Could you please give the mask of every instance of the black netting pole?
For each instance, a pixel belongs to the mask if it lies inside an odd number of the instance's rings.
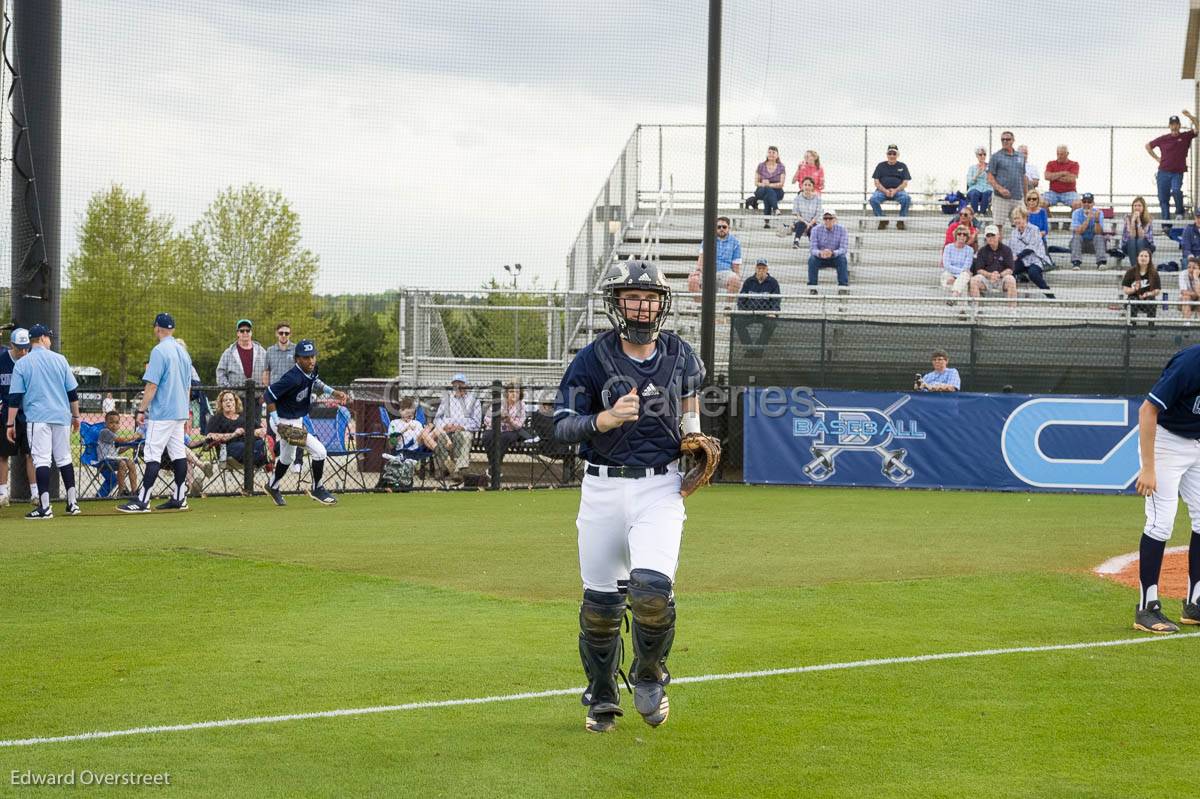
[[[503,384],[498,380],[493,380],[492,385],[492,399],[489,413],[491,421],[491,438],[488,442],[488,458],[490,466],[490,490],[498,490],[501,486],[501,467],[503,448],[503,439],[501,427],[501,399],[503,395]]]
[[[244,384],[243,406],[246,420],[243,433],[244,451],[242,460],[243,474],[243,488],[246,494],[251,495],[254,491],[254,479],[255,459],[254,452],[255,432],[258,427],[259,416],[258,401],[256,395],[256,385],[253,380],[247,379]]]

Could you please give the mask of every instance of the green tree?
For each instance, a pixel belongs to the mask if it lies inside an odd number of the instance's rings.
[[[562,323],[559,315],[546,310],[546,296],[539,294],[518,292],[501,294],[493,293],[478,297],[435,297],[435,302],[466,301],[473,305],[494,306],[504,309],[490,310],[478,307],[463,310],[449,309],[441,311],[442,321],[454,355],[463,358],[508,358],[539,359],[547,357],[547,314],[551,315],[553,325]],[[494,279],[482,286],[486,289],[502,288]],[[530,291],[537,291],[535,279],[530,286]],[[512,310],[530,306],[530,311]],[[561,306],[561,299],[555,297],[554,303]]]

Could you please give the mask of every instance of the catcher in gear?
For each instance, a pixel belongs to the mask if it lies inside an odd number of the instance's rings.
[[[579,652],[588,683],[581,701],[588,708],[584,727],[593,732],[609,732],[622,714],[618,683],[623,653],[621,623],[628,608],[632,615],[631,638],[633,657],[629,671],[636,709],[646,723],[655,728],[667,720],[669,709],[665,688],[671,679],[666,665],[675,633],[674,581],[685,515],[683,499],[710,478],[719,461],[720,443],[700,433],[698,393],[704,380],[704,367],[688,343],[662,328],[671,306],[671,292],[656,264],[632,260],[612,265],[602,282],[606,314],[614,327],[578,352],[561,382],[555,417],[555,436],[560,442],[580,444],[580,453],[586,464],[577,523],[583,598],[580,610]],[[685,452],[695,463],[687,475],[681,474],[678,461]]]

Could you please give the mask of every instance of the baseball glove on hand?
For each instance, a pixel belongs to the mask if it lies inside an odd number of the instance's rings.
[[[680,446],[682,455],[691,457],[692,463],[691,468],[683,475],[680,492],[685,498],[702,486],[707,485],[716,469],[720,459],[721,451],[720,441],[716,438],[699,433],[689,433],[683,437]]]
[[[304,427],[286,424],[277,424],[276,429],[280,437],[289,444],[299,447],[305,446],[308,434]]]

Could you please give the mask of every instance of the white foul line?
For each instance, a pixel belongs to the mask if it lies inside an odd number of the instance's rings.
[[[1095,573],[1102,575],[1117,574],[1131,564],[1139,560],[1139,552],[1135,551],[1118,556],[1112,557],[1093,569]],[[1181,545],[1164,549],[1164,555],[1177,554],[1189,551],[1189,545]]]
[[[472,698],[414,702],[402,704],[299,713],[135,728],[57,736],[7,740],[0,740],[0,748],[33,746],[43,744],[93,740],[117,737],[277,723],[292,721],[353,716],[414,710],[477,705],[580,694],[585,689],[578,687]],[[1090,642],[992,649],[861,660],[764,670],[702,675],[672,679],[672,685],[755,678],[891,665],[1028,653],[1039,653],[1144,644],[1200,636],[1198,632]]]

